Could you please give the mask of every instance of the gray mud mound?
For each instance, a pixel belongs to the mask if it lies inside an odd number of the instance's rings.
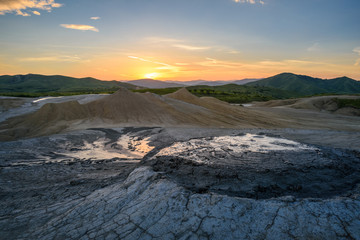
[[[359,183],[360,157],[358,151],[313,144],[299,140],[309,138],[314,142],[321,132],[291,130],[290,134],[283,130],[253,130],[178,128],[116,128],[110,129],[94,128],[64,134],[0,143],[0,239],[126,239],[349,239],[360,239],[360,188]],[[322,143],[332,144],[329,138],[343,134],[358,140],[360,133],[323,132]]]
[[[212,192],[232,196],[261,199],[271,198],[291,195],[297,198],[327,198],[337,196],[351,196],[353,190],[360,182],[359,168],[360,170],[359,152],[339,150],[317,146],[307,145],[281,138],[262,134],[246,134],[238,136],[224,136],[194,139],[184,142],[177,142],[159,152],[149,160],[155,171],[164,172],[173,179],[186,188],[199,193]]]

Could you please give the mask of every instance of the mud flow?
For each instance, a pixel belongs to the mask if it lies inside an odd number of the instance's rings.
[[[188,189],[200,193],[212,192],[232,196],[259,199],[264,199],[288,196],[293,196],[297,198],[329,198],[337,196],[351,196],[352,192],[360,183],[360,157],[359,152],[355,151],[335,149],[312,145],[303,144],[274,135],[261,133],[257,134],[246,133],[232,136],[219,136],[203,138],[197,138],[186,141],[175,142],[169,146],[161,149],[148,160],[148,164],[152,164],[154,171],[163,172],[172,179]]]

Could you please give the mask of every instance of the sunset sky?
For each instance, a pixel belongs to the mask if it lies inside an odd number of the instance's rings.
[[[42,0],[0,0],[0,75],[9,75],[33,73],[51,75],[57,74],[78,77],[93,77],[104,80],[130,80],[142,78],[151,78],[163,80],[231,80],[267,77],[283,72],[290,72],[325,78],[345,76],[360,80],[360,0],[354,0]]]

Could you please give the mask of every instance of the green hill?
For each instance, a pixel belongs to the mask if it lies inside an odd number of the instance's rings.
[[[121,86],[130,89],[136,89],[137,87],[131,84],[114,81],[103,81],[92,78],[76,78],[57,75],[51,76],[32,74],[27,75],[20,75],[10,76],[8,75],[0,76],[0,94],[5,95],[19,95],[23,94],[34,95],[41,95],[48,94],[52,95],[63,94],[95,93],[106,92],[112,92],[118,90]]]
[[[306,96],[320,94],[360,94],[360,82],[346,77],[344,77],[326,80],[318,78],[315,78],[303,75],[298,75],[290,73],[284,73],[254,82],[246,84],[248,86],[255,86],[270,87],[292,92],[295,92],[302,96]]]
[[[199,96],[211,96],[230,103],[244,103],[254,101],[266,101],[276,99],[283,99],[297,97],[298,95],[294,92],[287,91],[279,89],[268,87],[263,87],[251,86],[232,84],[227,84],[220,86],[196,86],[187,88],[192,94]]]
[[[230,84],[219,86],[211,86],[203,85],[187,87],[188,91],[195,95],[199,97],[207,96],[210,97],[214,97],[220,100],[225,101],[231,103],[245,103],[253,101],[265,101],[277,99],[284,99],[296,97],[300,96],[296,93],[274,88],[266,87],[248,86],[244,85]],[[133,90],[139,92],[150,92],[162,95],[171,93],[176,91],[181,88],[167,88],[165,89],[149,89]]]

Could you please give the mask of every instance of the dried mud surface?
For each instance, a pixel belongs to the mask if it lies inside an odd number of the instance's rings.
[[[152,128],[94,128],[64,134],[0,143],[0,233],[1,239],[360,239],[360,154],[359,150],[360,132],[282,129],[278,130],[252,129]],[[333,142],[337,136],[349,141]]]

